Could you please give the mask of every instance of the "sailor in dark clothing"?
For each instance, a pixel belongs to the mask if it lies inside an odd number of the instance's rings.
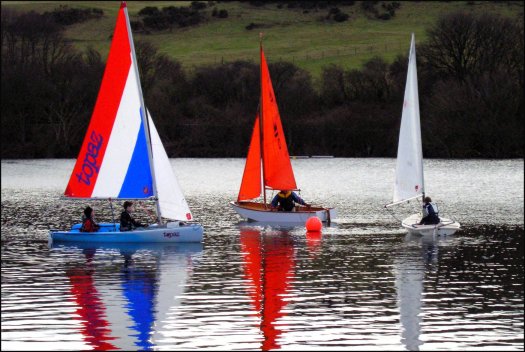
[[[125,201],[123,205],[124,209],[125,210],[121,213],[120,222],[120,231],[130,231],[138,227],[143,227],[147,226],[133,219],[131,215],[130,214],[133,210],[133,203],[129,201]]]
[[[291,211],[294,209],[296,203],[307,206],[309,205],[294,192],[287,190],[281,190],[273,199],[271,203],[272,208],[277,208],[278,210]]]
[[[438,216],[438,209],[436,204],[432,202],[431,198],[427,196],[427,197],[424,198],[423,211],[423,217],[419,223],[421,225],[439,224],[440,220]]]

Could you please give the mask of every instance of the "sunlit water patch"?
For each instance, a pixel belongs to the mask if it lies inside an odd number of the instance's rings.
[[[463,229],[447,239],[406,235],[396,219],[417,210],[418,202],[400,207],[390,214],[382,206],[391,200],[394,159],[332,159],[292,160],[301,194],[308,202],[337,207],[339,216],[319,234],[305,232],[304,226],[272,226],[242,221],[227,203],[237,195],[244,164],[244,159],[179,159],[171,161],[195,217],[205,228],[203,244],[157,245],[47,245],[48,230],[52,228],[67,228],[77,221],[86,202],[60,199],[73,167],[73,160],[24,160],[2,161],[2,349],[49,350],[169,350],[208,349],[220,350],[321,349],[389,350],[484,349],[523,350],[523,160],[486,161],[425,160],[427,192],[437,201],[445,215],[461,222]],[[90,202],[99,221],[112,221],[111,209],[107,201]],[[139,202],[136,211],[140,220],[154,222],[153,205]],[[113,210],[117,218],[122,206],[114,201]]]

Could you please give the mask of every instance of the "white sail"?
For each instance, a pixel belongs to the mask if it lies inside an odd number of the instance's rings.
[[[159,135],[156,129],[148,109],[148,122],[150,130],[153,163],[157,194],[161,216],[167,218],[177,220],[193,220],[191,212],[176,178],[169,160]]]
[[[412,34],[407,75],[402,114],[398,148],[393,202],[399,202],[413,198],[423,194],[424,190],[423,161],[418,92],[415,44],[415,39],[414,34]]]

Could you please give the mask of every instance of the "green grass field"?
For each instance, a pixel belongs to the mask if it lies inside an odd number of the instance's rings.
[[[278,9],[276,4],[268,4],[262,7],[254,7],[247,3],[231,2],[215,3],[216,9],[226,9],[230,15],[225,19],[217,19],[211,16],[209,21],[196,27],[146,34],[136,34],[134,39],[151,41],[164,53],[177,60],[187,69],[200,65],[242,59],[258,62],[259,31],[264,33],[264,49],[268,61],[287,60],[311,72],[314,78],[319,77],[323,66],[330,64],[338,64],[345,68],[360,68],[363,63],[377,55],[390,62],[398,55],[407,55],[411,32],[415,33],[417,42],[425,42],[426,30],[432,26],[440,15],[458,10],[477,13],[496,13],[514,18],[523,15],[523,2],[519,1],[452,1],[448,2],[436,1],[401,1],[401,6],[392,19],[386,21],[368,18],[362,10],[358,1],[354,6],[340,6],[340,10],[350,15],[349,20],[341,23],[320,21],[328,14],[328,9],[305,12],[301,9]],[[107,55],[119,5],[117,1],[1,1],[2,6],[24,11],[33,10],[39,12],[50,11],[61,5],[82,8],[99,8],[105,11],[103,18],[89,21],[68,27],[66,35],[79,49],[90,46],[101,52],[104,59]],[[132,20],[137,17],[137,12],[145,6],[188,6],[190,1],[175,2],[165,1],[128,1],[128,8]],[[265,27],[248,30],[244,28],[253,22]],[[213,6],[204,10],[211,13]]]

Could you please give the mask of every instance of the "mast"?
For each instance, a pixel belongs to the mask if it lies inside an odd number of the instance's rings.
[[[260,92],[259,117],[259,127],[260,139],[259,137],[260,144],[260,148],[262,171],[262,183],[264,202],[266,208],[266,191],[265,178],[264,155],[264,143],[263,137],[264,139],[263,128],[264,124],[263,123],[263,111],[264,113],[263,104],[263,87],[262,64],[262,57],[263,53],[262,48],[262,41],[263,33],[261,32],[259,33],[260,39],[260,83],[261,87]]]
[[[149,164],[152,176],[153,195],[154,195],[157,212],[158,222],[160,224],[162,224],[162,220],[161,215],[160,206],[157,195],[157,191],[155,173],[153,162],[151,140],[150,136],[148,120],[147,115],[147,110],[145,106],[141,85],[136,56],[134,44],[126,3],[125,1],[122,1],[121,5],[124,9],[125,19],[126,17],[126,23],[130,45],[134,66],[136,76],[137,84],[139,91],[139,95],[141,107],[141,116],[145,131],[147,148]]]

